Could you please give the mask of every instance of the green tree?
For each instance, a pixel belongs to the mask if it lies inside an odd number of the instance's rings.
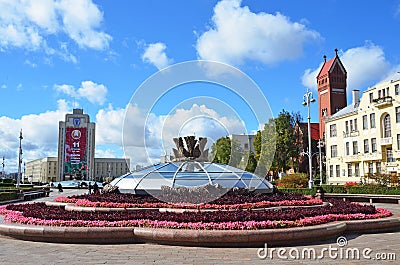
[[[217,140],[212,146],[212,150],[213,162],[218,163],[229,165],[236,167],[238,167],[243,159],[244,159],[244,154],[242,149],[240,146],[240,142],[239,144],[236,140],[230,141],[232,140],[228,137],[222,137]]]
[[[261,138],[262,140],[261,132],[262,131],[258,130],[254,138],[253,145],[255,152],[255,159],[258,161],[260,157],[261,153],[261,144],[262,146]]]
[[[264,125],[264,129],[260,133],[255,136],[254,145],[256,152],[256,158],[259,160],[260,174],[269,169],[270,169],[276,172],[289,169],[292,166],[296,166],[294,161],[296,161],[299,155],[301,148],[295,128],[296,121],[301,119],[300,113],[290,113],[282,109],[277,118],[271,119],[268,123]],[[257,153],[260,148],[262,152]]]
[[[255,172],[257,165],[257,161],[253,152],[251,151],[249,151],[245,153],[244,157],[247,158],[248,158],[247,161],[246,165],[245,170],[249,172]]]

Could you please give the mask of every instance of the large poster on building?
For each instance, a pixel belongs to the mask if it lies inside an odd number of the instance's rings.
[[[64,173],[73,175],[74,174],[81,175],[85,175],[87,168],[87,156],[86,152],[87,140],[87,128],[79,128],[67,127],[66,130],[65,148]]]

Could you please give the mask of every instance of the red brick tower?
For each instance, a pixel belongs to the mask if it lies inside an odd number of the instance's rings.
[[[325,118],[332,115],[341,109],[347,106],[347,98],[346,94],[347,80],[347,73],[338,55],[337,51],[339,50],[335,49],[336,56],[326,62],[326,56],[324,56],[324,63],[317,77],[318,93],[319,117],[319,127],[320,139],[325,139],[325,124],[324,122]]]

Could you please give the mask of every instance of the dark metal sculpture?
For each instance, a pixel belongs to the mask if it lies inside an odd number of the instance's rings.
[[[208,161],[208,149],[204,150],[207,143],[207,138],[200,137],[197,141],[194,136],[186,136],[183,141],[182,137],[176,138],[172,138],[176,146],[176,150],[175,148],[172,149],[174,154],[174,160],[176,161],[185,160]],[[185,147],[184,140],[186,144]]]

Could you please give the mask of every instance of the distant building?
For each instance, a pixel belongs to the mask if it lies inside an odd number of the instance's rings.
[[[58,174],[58,157],[46,157],[30,161],[25,163],[24,178],[23,176],[24,183],[29,182],[40,183],[48,183],[57,180]]]
[[[105,181],[109,182],[115,178],[123,175],[130,172],[129,167],[130,163],[130,159],[128,157],[127,159],[121,158],[95,158],[95,172],[94,179],[101,182]]]
[[[66,180],[75,178],[87,180],[94,180],[94,175],[95,135],[95,123],[91,122],[88,114],[84,114],[82,109],[73,109],[73,114],[66,114],[65,121],[60,121],[59,124],[58,159],[58,180]]]
[[[58,173],[58,157],[46,157],[27,162],[26,161],[25,167],[24,182],[47,183],[57,181]],[[129,169],[130,159],[118,158],[94,158],[94,174],[92,179],[100,182],[106,181],[108,182],[115,178],[130,172]]]
[[[252,151],[255,155],[254,145],[254,141],[255,135],[239,134],[231,134],[233,135],[229,135],[229,138],[238,142],[243,151]]]

